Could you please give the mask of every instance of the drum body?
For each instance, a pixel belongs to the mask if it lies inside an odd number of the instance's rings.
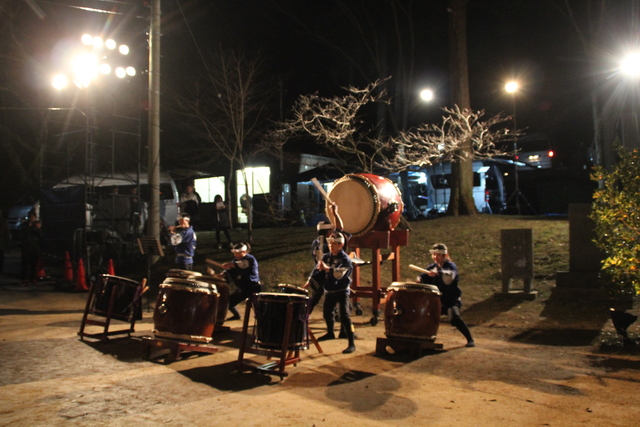
[[[399,224],[401,214],[404,209],[401,193],[395,184],[387,178],[376,175],[364,174],[348,174],[334,182],[333,186],[328,195],[331,200],[337,204],[343,224],[344,230],[356,236],[365,234],[371,230],[380,231],[391,231]],[[335,219],[329,205],[325,211],[327,216],[335,225]]]
[[[385,310],[385,336],[433,341],[436,337],[440,321],[441,311],[440,292],[436,286],[417,283],[394,282],[387,290],[387,300]]]
[[[288,294],[292,294],[304,296],[309,296],[309,291],[305,288],[290,284],[278,284],[278,290],[283,293]]]
[[[180,340],[199,342],[210,342],[216,320],[219,296],[215,285],[201,281],[189,279],[167,278],[160,286],[158,297],[154,313],[154,336]]]
[[[219,296],[215,326],[219,327],[224,324],[229,306],[229,299],[230,289],[226,279],[215,276],[211,276],[203,275],[201,276],[193,277],[190,279],[206,282],[216,286]]]
[[[309,298],[301,295],[278,293],[259,293],[254,296],[254,305],[256,320],[256,344],[260,347],[268,349],[282,349],[285,336],[286,321],[288,308],[291,307],[292,315],[289,338],[287,346],[288,350],[306,349],[308,344],[308,312]]]
[[[110,275],[100,275],[94,286],[93,313],[107,316],[112,295],[114,299],[114,303],[111,314],[111,317],[119,320],[130,321],[135,314],[135,306],[134,301],[138,295],[140,283],[126,278]]]

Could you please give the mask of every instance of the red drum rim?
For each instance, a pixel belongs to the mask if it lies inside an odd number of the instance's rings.
[[[399,289],[411,291],[431,292],[435,293],[440,294],[440,292],[437,286],[433,285],[414,282],[393,282],[386,290],[401,290]]]

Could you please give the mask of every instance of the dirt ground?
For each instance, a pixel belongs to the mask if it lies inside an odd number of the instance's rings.
[[[77,337],[88,294],[61,292],[46,284],[22,287],[8,279],[0,282],[0,426],[110,425],[171,426],[203,425],[286,426],[385,425],[476,426],[576,426],[581,425],[636,426],[640,415],[637,397],[640,390],[640,359],[636,340],[623,347],[600,304],[586,321],[575,315],[574,309],[585,310],[562,300],[534,301],[492,299],[469,306],[462,314],[470,325],[478,347],[464,348],[464,338],[447,323],[441,323],[437,341],[445,348],[416,359],[400,355],[381,357],[375,354],[376,340],[385,336],[384,320],[372,327],[370,307],[365,299],[363,316],[353,316],[357,330],[357,352],[346,355],[341,352],[347,345],[344,339],[322,342],[323,354],[313,347],[302,352],[302,361],[286,370],[289,375],[282,380],[277,376],[237,369],[242,321],[225,322],[231,330],[214,334],[218,353],[188,353],[178,362],[166,363],[161,358],[151,361],[143,359],[142,336],[151,336],[153,301],[144,303],[143,319],[135,324],[135,334],[116,336],[104,343]],[[313,312],[310,324],[318,337],[324,332],[319,310]],[[246,356],[260,365],[268,361],[253,353]],[[117,321],[110,330],[124,327]],[[628,329],[634,335],[637,324]]]

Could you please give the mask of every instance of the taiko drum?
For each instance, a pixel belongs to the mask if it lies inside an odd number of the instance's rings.
[[[436,286],[425,284],[405,282],[395,282],[387,288],[387,300],[385,310],[385,335],[390,338],[394,337],[401,338],[434,341],[436,337],[440,321],[441,311],[440,292]]]

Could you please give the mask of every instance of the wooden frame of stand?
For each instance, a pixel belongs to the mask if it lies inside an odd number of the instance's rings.
[[[183,341],[157,337],[143,336],[142,339],[143,357],[148,360],[151,360],[161,356],[159,354],[153,355],[152,350],[160,350],[169,349],[169,353],[164,358],[165,363],[171,363],[179,360],[183,351],[187,351],[203,353],[218,353],[219,348],[210,343],[200,343]]]
[[[295,365],[301,360],[300,353],[300,349],[290,350],[288,344],[291,331],[291,325],[293,317],[293,305],[290,301],[287,304],[285,327],[281,349],[265,349],[253,347],[256,332],[254,326],[251,336],[251,343],[247,343],[250,316],[253,306],[252,297],[246,300],[246,308],[243,323],[242,335],[237,364],[239,369],[247,368],[270,374],[274,374],[279,376],[281,380],[289,374],[285,370],[286,366],[291,365]],[[245,353],[255,354],[269,358],[275,357],[280,360],[261,365],[249,364],[244,357]],[[319,353],[323,354],[323,351],[308,325],[307,320],[308,335],[309,339],[315,346]]]
[[[118,320],[129,321],[129,328],[110,331],[111,321],[114,316],[113,310],[118,292],[119,287],[124,285],[118,282],[114,283],[114,289],[112,290],[108,308],[104,315],[93,312],[91,307],[94,300],[96,288],[96,282],[92,282],[88,295],[84,313],[78,334],[82,340],[86,337],[97,339],[104,341],[108,340],[108,336],[124,334],[128,336],[135,331],[134,327],[138,313],[142,315],[141,298],[145,291],[146,278],[138,286],[135,297],[131,303],[131,319],[127,320],[115,318]],[[86,325],[94,325],[103,327],[103,331],[98,333],[84,333]],[[87,318],[90,314],[96,316],[100,316],[105,318],[105,320],[95,320]]]
[[[367,287],[360,284],[361,278],[359,268],[354,268],[352,276],[352,281],[351,288],[353,295],[351,297],[357,307],[359,307],[359,298],[372,298],[372,303],[373,315],[370,322],[374,327],[379,322],[380,304],[386,302],[386,288],[381,288],[380,284],[381,278],[381,262],[387,260],[392,260],[392,282],[400,281],[400,247],[408,245],[409,234],[409,230],[393,230],[384,232],[380,231],[371,231],[362,236],[352,236],[348,241],[349,250],[354,250],[356,257],[360,257],[360,250],[364,248],[372,249],[372,255],[371,261],[372,269],[372,286]],[[391,248],[392,252],[383,257],[380,249],[387,249]]]

